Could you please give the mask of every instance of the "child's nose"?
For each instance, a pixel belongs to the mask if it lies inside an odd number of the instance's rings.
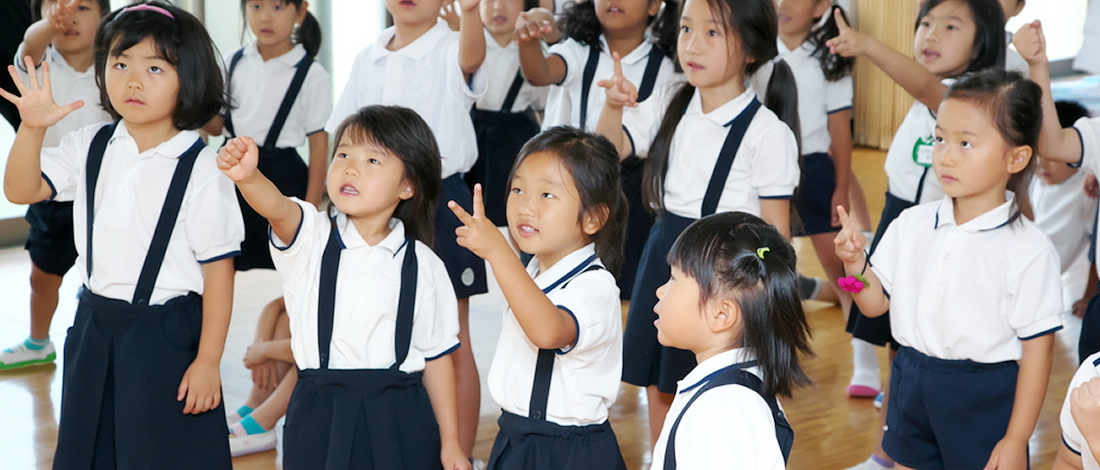
[[[663,299],[667,291],[667,283],[662,285],[657,289],[656,293],[658,300]]]

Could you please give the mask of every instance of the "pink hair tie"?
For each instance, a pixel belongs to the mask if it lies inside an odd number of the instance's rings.
[[[150,11],[162,14],[174,20],[174,16],[171,12],[164,8],[158,6],[147,4],[139,4],[124,8],[123,8],[122,12],[139,11]]]

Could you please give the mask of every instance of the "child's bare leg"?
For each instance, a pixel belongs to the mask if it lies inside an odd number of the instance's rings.
[[[469,330],[469,298],[458,299],[458,306],[460,327],[459,334],[460,347],[452,355],[456,377],[459,443],[466,455],[472,455],[475,443],[480,413],[480,404],[481,392],[479,375],[472,349]]]
[[[651,448],[656,445],[658,439],[666,417],[673,401],[674,395],[666,393],[660,392],[656,385],[651,385],[646,387],[648,406],[648,412],[650,432],[650,444]]]
[[[49,338],[49,332],[53,317],[59,301],[59,290],[64,279],[60,276],[45,272],[32,263],[32,270],[30,278],[31,292],[31,326],[30,335],[32,339],[43,340]]]
[[[289,320],[287,316],[283,297],[279,297],[265,306],[257,323],[254,342],[264,342],[279,339],[286,339],[290,337]],[[262,387],[254,383],[247,400],[244,405],[253,409],[259,407],[274,391],[276,387]],[[281,361],[271,361],[274,365],[277,377],[283,377],[292,365]]]
[[[849,201],[851,212],[852,220],[854,220],[861,231],[873,231],[874,229],[871,223],[870,215],[864,191],[858,179],[855,175],[853,171],[849,178]]]
[[[256,407],[250,415],[254,421],[266,430],[270,430],[274,428],[279,419],[285,415],[292,393],[297,381],[297,369],[287,368],[286,372],[279,384],[263,403]],[[285,362],[280,364],[288,365]]]

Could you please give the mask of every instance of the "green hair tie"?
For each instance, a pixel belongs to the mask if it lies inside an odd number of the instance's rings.
[[[762,248],[758,248],[756,251],[757,256],[761,259],[765,259],[765,253],[770,251],[770,248],[766,247]]]

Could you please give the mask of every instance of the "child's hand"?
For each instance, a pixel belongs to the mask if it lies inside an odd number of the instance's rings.
[[[260,390],[266,393],[273,391],[278,385],[281,379],[276,366],[274,362],[269,361],[250,368],[253,384]]]
[[[1083,192],[1089,197],[1095,199],[1100,197],[1100,183],[1095,175],[1090,173],[1086,173],[1083,185]]]
[[[1047,63],[1048,59],[1046,55],[1045,39],[1039,19],[1032,22],[1025,24],[1015,33],[1012,41],[1018,52],[1025,60],[1030,65],[1037,65]]]
[[[452,200],[448,202],[448,206],[465,226],[456,228],[457,244],[468,249],[478,256],[492,263],[496,256],[505,253],[512,254],[511,247],[493,222],[486,217],[484,208],[481,184],[477,184],[474,189],[473,200],[474,215],[470,215],[459,204]]]
[[[48,62],[42,62],[42,78],[40,83],[35,70],[34,60],[27,55],[24,59],[24,64],[28,72],[29,84],[24,84],[18,74],[14,65],[9,65],[8,70],[19,93],[19,97],[5,90],[0,89],[0,96],[12,103],[18,107],[23,126],[33,129],[43,130],[55,124],[72,112],[84,105],[83,101],[77,100],[63,107],[56,104],[53,97]]]
[[[837,54],[843,57],[854,57],[864,55],[865,51],[865,45],[868,38],[866,35],[848,26],[844,19],[840,9],[834,9],[833,14],[839,31],[839,35],[827,41],[826,44],[831,54]]]
[[[203,359],[196,359],[188,368],[184,375],[178,388],[177,401],[183,401],[186,397],[186,403],[183,410],[183,414],[199,414],[215,408],[220,404],[221,396],[219,367],[217,362]]]
[[[63,31],[67,30],[73,22],[73,16],[76,11],[78,0],[69,0],[67,1],[59,1],[52,4],[48,9],[47,16],[51,27],[56,30]]]
[[[479,15],[477,10],[481,0],[454,0],[459,4],[462,9],[463,13],[474,13],[475,15]]]
[[[637,103],[638,93],[636,87],[629,81],[624,76],[622,71],[621,58],[617,52],[613,52],[612,56],[614,64],[614,75],[609,79],[599,81],[597,85],[605,88],[605,92],[606,96],[605,103],[610,106],[620,109],[625,106],[635,107],[639,104]]]
[[[1092,441],[1100,437],[1100,378],[1093,378],[1074,389],[1070,393],[1070,408],[1071,414],[1082,436],[1088,441]]]
[[[444,470],[470,470],[472,466],[470,460],[461,449],[457,441],[442,442],[441,459]]]
[[[460,27],[460,19],[455,6],[455,0],[443,5],[440,12],[439,17],[446,21],[449,28],[453,31],[459,31]]]
[[[234,182],[241,182],[257,173],[258,158],[258,147],[252,138],[246,136],[242,136],[230,140],[220,149],[217,159],[218,168]]]
[[[250,369],[261,364],[268,362],[268,358],[266,355],[267,342],[256,342],[247,347],[243,360],[243,362],[245,367]]]
[[[864,259],[863,249],[867,244],[866,238],[860,230],[855,227],[843,206],[837,206],[836,211],[838,214],[842,228],[834,240],[835,248],[838,258],[843,262],[847,264],[854,264],[861,263]]]
[[[991,454],[990,458],[985,467],[985,470],[1028,470],[1027,442],[1026,439],[1022,441],[1012,439],[1007,436],[997,443]]]
[[[517,18],[514,35],[514,39],[517,44],[530,41],[537,41],[554,30],[555,23],[552,14],[547,15],[548,11],[540,8],[536,8],[529,11],[520,13]]]

